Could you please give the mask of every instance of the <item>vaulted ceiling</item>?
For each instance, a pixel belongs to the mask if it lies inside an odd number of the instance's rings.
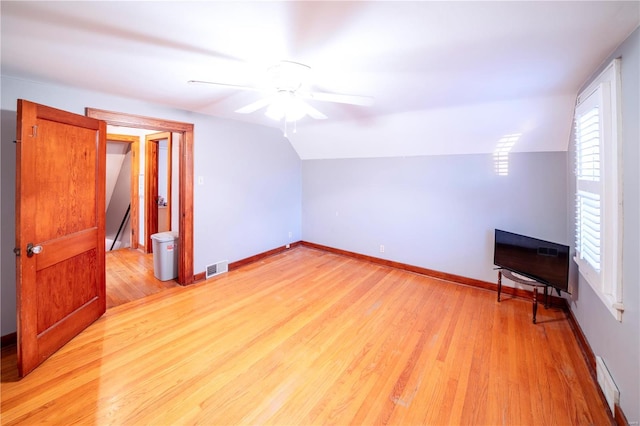
[[[234,111],[263,97],[264,93],[221,86],[187,84],[188,80],[210,80],[235,85],[261,85],[267,68],[281,60],[297,61],[311,67],[310,90],[374,97],[371,107],[309,100],[309,104],[329,117],[325,120],[301,119],[294,134],[289,128],[288,137],[301,158],[331,158],[492,152],[503,135],[520,135],[513,151],[566,151],[577,90],[597,67],[640,23],[639,1],[387,2],[19,2],[1,1],[2,75],[61,84],[129,97],[204,114],[281,128],[283,124],[266,118],[263,109],[246,115]]]

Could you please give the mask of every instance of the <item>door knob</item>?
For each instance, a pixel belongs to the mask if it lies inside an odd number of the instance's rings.
[[[38,245],[34,246],[32,243],[28,243],[27,248],[27,255],[28,257],[32,257],[35,253],[36,255],[42,252],[42,246]]]

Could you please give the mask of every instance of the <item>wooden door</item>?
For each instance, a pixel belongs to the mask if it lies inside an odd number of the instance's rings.
[[[167,213],[164,219],[168,222],[170,230],[171,216],[171,161],[172,153],[171,138],[172,136],[170,132],[163,132],[146,135],[145,140],[145,246],[145,252],[152,253],[152,242],[151,235],[157,233],[159,228],[158,223],[158,211],[159,183],[158,179],[159,157],[159,141],[166,139],[168,140],[167,170],[167,205],[166,209]]]
[[[105,194],[106,123],[101,121],[18,99],[17,134],[16,223],[18,347],[16,352],[20,377],[26,375],[104,313],[106,309],[105,284]]]
[[[158,182],[157,178],[158,172],[158,144],[150,140],[147,135],[145,142],[145,212],[145,253],[152,253],[153,249],[151,235],[157,233],[158,229],[157,225],[158,223]]]

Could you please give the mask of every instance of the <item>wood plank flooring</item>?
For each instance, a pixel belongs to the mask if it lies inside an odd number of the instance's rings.
[[[147,254],[135,249],[124,248],[117,250],[106,252],[106,289],[107,309],[142,298],[179,285],[175,280],[163,281],[156,279],[154,275],[153,254]]]
[[[189,287],[178,287],[114,308],[27,377],[17,382],[14,353],[2,348],[1,424],[210,424],[387,424],[482,425],[603,425],[612,424],[562,310],[539,308],[537,325],[531,324],[529,300],[505,299],[498,304],[495,292],[462,286],[305,247],[299,247]]]

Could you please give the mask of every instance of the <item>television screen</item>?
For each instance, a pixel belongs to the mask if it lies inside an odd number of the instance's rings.
[[[568,292],[569,255],[569,246],[559,244],[497,229],[495,231],[494,264],[500,267],[552,286],[559,290]]]

